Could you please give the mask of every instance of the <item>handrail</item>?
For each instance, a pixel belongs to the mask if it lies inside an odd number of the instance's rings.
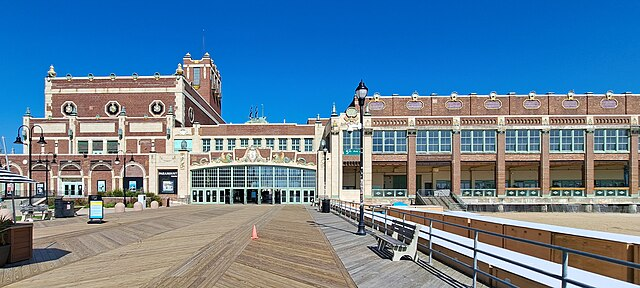
[[[497,233],[478,229],[414,214],[409,211],[392,210],[402,215],[403,222],[409,216],[429,221],[428,231],[428,247],[423,244],[418,245],[427,249],[429,253],[429,263],[431,263],[432,253],[445,257],[471,270],[473,275],[473,287],[476,287],[477,275],[479,273],[504,284],[511,287],[517,287],[512,284],[495,276],[489,274],[477,268],[477,254],[480,253],[521,267],[534,272],[562,281],[562,287],[566,287],[568,283],[582,287],[594,287],[588,284],[568,278],[567,274],[569,254],[573,254],[602,261],[624,266],[628,268],[640,269],[640,264],[582,251],[551,244],[543,243],[535,241]],[[478,248],[478,234],[484,234],[551,249],[562,251],[562,271],[561,275],[546,271],[540,269]],[[474,265],[469,265],[433,249],[432,246],[432,237],[438,238],[445,241],[473,251]],[[473,236],[474,245],[470,246],[432,233],[433,223],[439,223],[450,226],[461,228],[473,232]],[[392,209],[378,205],[364,205],[370,207],[365,214],[371,215],[371,226],[375,225],[375,218],[383,217],[379,215],[374,215],[376,208],[382,210],[384,218],[385,231],[386,231],[387,221],[388,213]],[[332,199],[339,204],[330,205],[332,208],[352,206],[350,213],[352,217],[358,217],[359,210],[354,208],[360,204],[358,203]]]

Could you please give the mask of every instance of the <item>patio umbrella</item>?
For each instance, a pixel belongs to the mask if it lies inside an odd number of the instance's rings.
[[[35,181],[25,176],[15,174],[9,171],[5,170],[0,170],[0,183],[37,183],[37,181]]]
[[[14,174],[7,170],[0,169],[0,183],[37,183],[37,181],[35,181],[25,176]],[[12,204],[12,210],[13,220],[15,224],[15,206],[14,195],[15,191],[11,194]]]

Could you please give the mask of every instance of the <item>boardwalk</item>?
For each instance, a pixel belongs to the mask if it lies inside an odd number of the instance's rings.
[[[306,206],[235,205],[217,206],[199,206],[193,205],[119,214],[107,214],[107,223],[100,225],[88,225],[84,217],[37,222],[34,231],[34,258],[25,263],[16,263],[0,270],[0,286],[15,287],[218,287],[359,287],[387,286],[392,283],[399,287],[449,287],[459,282],[442,280],[447,278],[411,261],[392,262],[379,256],[369,248],[374,240],[371,236],[359,237],[352,234],[353,225],[335,214],[321,214]],[[258,228],[260,239],[250,241],[250,232],[254,223]]]
[[[402,260],[398,262],[393,262],[387,258],[390,255],[379,255],[375,248],[377,244],[375,239],[372,235],[358,236],[353,233],[357,230],[356,224],[334,214],[327,214],[319,213],[313,209],[309,209],[317,224],[325,234],[358,287],[469,287],[472,282],[470,278],[451,268],[434,260],[432,266],[427,265],[424,260],[428,260],[427,256],[421,254],[419,263],[415,263],[409,260]],[[478,287],[485,287],[479,284]]]

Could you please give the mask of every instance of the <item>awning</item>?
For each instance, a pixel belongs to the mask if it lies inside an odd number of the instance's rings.
[[[19,175],[6,170],[0,170],[0,183],[37,183],[37,181],[35,181],[25,176]]]

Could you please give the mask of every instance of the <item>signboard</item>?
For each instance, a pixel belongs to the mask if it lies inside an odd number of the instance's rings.
[[[343,148],[343,155],[359,155],[360,151],[358,147],[358,149],[349,149],[345,148],[344,150]]]
[[[97,192],[106,192],[106,180],[98,180],[97,183]]]
[[[14,195],[15,188],[14,183],[7,183],[5,187],[5,197],[13,197]]]
[[[98,223],[102,223],[102,219],[104,218],[103,203],[102,197],[98,195],[90,195],[89,198],[89,223],[94,223],[94,221],[97,221]]]
[[[158,177],[159,181],[158,186],[158,194],[177,194],[177,190],[178,170],[158,170]]]
[[[35,197],[45,197],[44,187],[44,183],[36,183],[36,192]]]

